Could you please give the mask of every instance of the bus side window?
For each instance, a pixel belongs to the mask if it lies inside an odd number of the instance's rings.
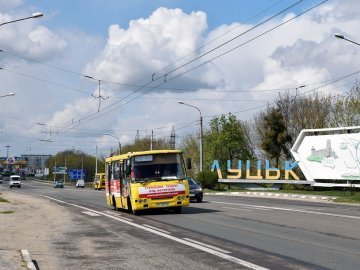
[[[107,168],[107,180],[111,180],[111,173],[112,175],[111,170],[111,163],[108,163]]]
[[[114,173],[115,174],[114,177],[116,179],[120,179],[120,161],[118,161],[114,163],[114,170],[115,168]]]

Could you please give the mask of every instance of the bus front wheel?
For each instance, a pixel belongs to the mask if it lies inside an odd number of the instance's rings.
[[[118,209],[115,198],[113,195],[112,199],[112,203],[114,210],[118,210]]]

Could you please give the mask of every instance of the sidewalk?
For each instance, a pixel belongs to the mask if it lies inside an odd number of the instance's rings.
[[[261,191],[255,191],[257,192],[251,191],[246,191],[242,192],[215,192],[203,193],[206,195],[225,196],[246,197],[270,198],[283,199],[289,200],[310,201],[320,201],[322,202],[335,203],[331,200],[336,199],[336,197],[328,196],[324,196],[308,194],[300,194],[284,193],[280,193]]]
[[[66,232],[71,220],[71,216],[62,207],[50,202],[46,199],[38,198],[34,196],[26,195],[12,192],[5,189],[0,189],[0,197],[8,200],[10,202],[0,202],[0,270],[9,270],[28,269],[21,253],[21,250],[28,250],[31,258],[42,269],[59,269],[59,259],[56,254],[56,250],[53,245],[54,242],[59,241]],[[11,212],[6,214],[3,212]]]

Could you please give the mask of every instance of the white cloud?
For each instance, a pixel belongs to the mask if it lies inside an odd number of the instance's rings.
[[[21,6],[23,4],[23,0],[0,0],[0,10],[5,11],[10,10],[17,7]]]
[[[111,25],[109,28],[109,35],[107,44],[102,53],[97,60],[88,65],[85,73],[96,74],[96,76],[109,80],[125,83],[134,82],[140,83],[141,79],[147,76],[147,80],[151,80],[151,75],[181,57],[195,50],[201,43],[203,34],[207,27],[206,20],[206,15],[202,12],[194,12],[190,14],[186,14],[179,9],[174,9],[158,8],[149,18],[130,21],[128,29],[124,29],[117,25]]]

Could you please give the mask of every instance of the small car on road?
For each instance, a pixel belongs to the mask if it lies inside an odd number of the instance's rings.
[[[187,177],[187,178],[189,185],[190,200],[194,200],[194,199],[198,202],[202,202],[203,198],[203,194],[202,187],[191,178],[189,177]]]
[[[84,188],[85,187],[85,183],[83,179],[78,179],[80,180],[77,180],[76,184],[76,188]]]
[[[64,184],[63,181],[59,180],[56,180],[54,183],[54,188],[64,188]]]
[[[16,187],[20,188],[21,186],[21,177],[18,175],[11,175],[10,178],[10,183],[9,181],[10,188],[15,187]]]

